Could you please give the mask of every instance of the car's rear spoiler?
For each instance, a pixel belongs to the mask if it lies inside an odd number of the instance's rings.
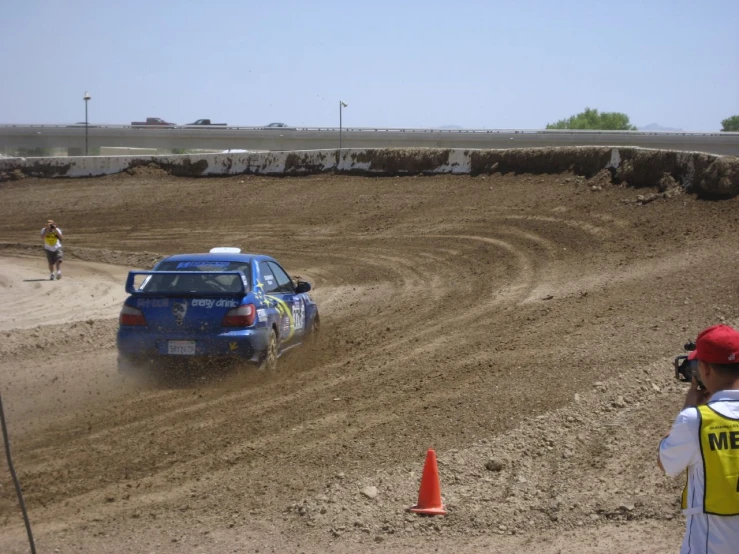
[[[247,281],[245,275],[240,271],[199,271],[195,272],[191,271],[130,271],[127,278],[126,285],[126,292],[132,295],[141,296],[243,296],[247,291]],[[227,292],[219,291],[213,291],[181,292],[177,291],[169,292],[149,292],[140,290],[135,287],[134,282],[135,278],[140,275],[150,276],[159,275],[212,275],[216,276],[233,275],[240,277],[237,281],[240,290]],[[145,284],[149,279],[144,279]]]

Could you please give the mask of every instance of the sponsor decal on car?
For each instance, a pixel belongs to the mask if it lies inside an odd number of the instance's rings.
[[[292,307],[292,313],[295,330],[301,329],[304,327],[305,317],[305,308],[304,304],[300,299],[296,299]]]
[[[282,332],[286,340],[290,339],[296,330],[292,307],[290,306],[280,298],[276,296],[264,293],[264,284],[258,280],[254,288],[254,295],[256,299],[262,303],[268,308],[274,306],[280,317]]]
[[[190,302],[192,307],[203,307],[209,309],[214,307],[219,308],[234,308],[238,306],[238,302],[233,299],[194,299]]]
[[[188,308],[187,301],[183,302],[174,302],[172,308],[172,312],[175,318],[177,325],[182,325]]]
[[[147,298],[145,299],[138,299],[136,303],[136,307],[141,308],[156,308],[169,307],[169,298]]]
[[[208,261],[205,262],[201,261],[187,261],[183,262],[179,262],[175,269],[195,268],[199,271],[218,271],[228,267],[230,262]]]

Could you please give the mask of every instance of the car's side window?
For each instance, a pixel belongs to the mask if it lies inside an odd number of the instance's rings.
[[[296,292],[292,281],[285,271],[278,264],[273,262],[269,262],[270,267],[272,271],[276,278],[277,282],[279,286],[279,292],[292,294]]]
[[[267,262],[263,261],[259,263],[261,275],[264,283],[264,292],[266,293],[277,292],[280,287],[274,275]]]

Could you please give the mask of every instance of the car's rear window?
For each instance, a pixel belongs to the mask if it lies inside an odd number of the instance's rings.
[[[183,274],[169,275],[152,275],[147,277],[139,289],[143,292],[156,293],[175,293],[190,294],[205,293],[209,294],[226,293],[235,293],[240,291],[240,277],[235,275],[216,275],[208,274],[198,275],[199,272],[217,272],[240,271],[246,279],[246,291],[250,290],[251,267],[249,262],[207,261],[163,261],[155,267],[155,271],[172,271],[183,272]]]

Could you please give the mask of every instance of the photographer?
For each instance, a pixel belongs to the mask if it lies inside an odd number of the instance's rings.
[[[63,255],[62,245],[61,240],[63,235],[61,229],[57,227],[53,220],[48,220],[46,226],[41,231],[41,236],[49,267],[50,275],[50,280],[61,279],[62,275],[61,270],[61,266]],[[56,275],[54,270],[56,266]]]
[[[712,554],[735,553],[739,551],[739,332],[727,325],[715,325],[701,332],[696,342],[696,349],[687,356],[692,366],[692,381],[682,410],[678,415],[669,434],[660,442],[658,464],[669,476],[676,476],[687,469],[688,479],[682,498],[682,507],[687,519],[687,527],[681,550],[682,554]]]

